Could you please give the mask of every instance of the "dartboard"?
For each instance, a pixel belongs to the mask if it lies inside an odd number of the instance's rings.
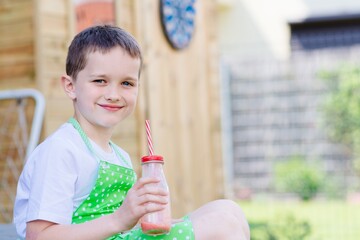
[[[195,16],[195,7],[194,9],[195,0],[160,0],[160,6],[161,20],[163,28],[165,35],[171,46],[176,49],[182,49],[189,45],[189,43],[191,40],[194,32]]]

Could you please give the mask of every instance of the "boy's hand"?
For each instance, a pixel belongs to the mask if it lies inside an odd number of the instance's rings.
[[[139,219],[144,215],[148,213],[159,211],[164,209],[169,200],[169,196],[168,192],[161,188],[156,186],[156,183],[161,182],[155,178],[146,178],[142,177],[134,185],[128,192],[126,197],[123,203],[120,207],[114,214],[115,221],[117,222],[118,226],[123,226],[123,229],[129,230],[138,223]]]

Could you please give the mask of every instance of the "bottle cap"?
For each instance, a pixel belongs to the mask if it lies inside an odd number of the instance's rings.
[[[159,155],[151,155],[147,156],[143,156],[141,159],[142,164],[143,163],[150,162],[158,162],[163,163],[164,161],[163,162],[163,157]]]

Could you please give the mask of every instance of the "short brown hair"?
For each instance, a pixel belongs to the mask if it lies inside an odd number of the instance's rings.
[[[68,53],[66,61],[66,74],[76,79],[77,75],[81,70],[85,68],[87,61],[87,55],[92,52],[99,51],[105,53],[109,51],[113,48],[118,46],[125,50],[131,57],[139,58],[142,63],[142,56],[140,47],[135,38],[130,34],[124,30],[118,27],[114,26],[106,25],[96,26],[90,27],[82,31],[75,36],[70,45],[68,49]],[[140,69],[139,72],[140,75]]]

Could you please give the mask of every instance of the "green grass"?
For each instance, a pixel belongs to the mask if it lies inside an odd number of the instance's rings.
[[[300,202],[260,201],[254,201],[252,202],[239,202],[249,222],[263,222],[274,221],[281,216],[285,216],[291,213],[298,220],[307,221],[311,226],[311,236],[307,239],[312,240],[360,240],[360,204],[351,204],[340,201],[322,201]]]

